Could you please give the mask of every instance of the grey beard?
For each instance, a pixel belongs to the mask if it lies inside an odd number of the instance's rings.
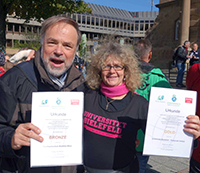
[[[72,65],[74,61],[75,55],[74,57],[71,64],[64,67],[65,68],[61,71],[59,72],[58,73],[59,69],[53,67],[49,67],[51,66],[47,63],[49,62],[43,59],[43,46],[41,49],[41,59],[47,72],[48,73],[53,76],[58,77],[62,76]]]

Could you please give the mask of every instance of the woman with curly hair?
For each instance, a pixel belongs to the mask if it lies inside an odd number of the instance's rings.
[[[101,47],[97,54],[92,59],[87,72],[86,80],[89,88],[85,93],[84,114],[84,165],[87,173],[138,173],[139,169],[138,159],[137,161],[135,146],[136,148],[136,138],[138,129],[145,130],[147,115],[148,103],[146,99],[133,92],[140,86],[141,77],[137,59],[133,51],[120,45],[120,44],[112,42],[108,42]],[[187,118],[184,130],[194,135],[194,140],[200,136],[200,122],[198,116],[190,115]]]
[[[145,99],[134,92],[136,88],[140,86],[141,77],[140,74],[140,70],[138,67],[138,62],[134,53],[130,48],[126,48],[117,43],[110,42],[103,45],[98,52],[92,59],[88,69],[86,78],[88,87],[90,88],[85,94],[84,128],[84,164],[87,173],[133,173],[138,172],[138,163],[136,155],[135,146],[136,137],[138,128],[145,129],[148,103]]]

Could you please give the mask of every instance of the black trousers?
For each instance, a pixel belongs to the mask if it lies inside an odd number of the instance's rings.
[[[190,162],[190,168],[189,173],[200,173],[200,163],[196,161],[196,160],[191,157]]]

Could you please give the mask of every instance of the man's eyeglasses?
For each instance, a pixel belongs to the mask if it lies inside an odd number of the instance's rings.
[[[112,67],[115,71],[120,71],[124,69],[124,66],[120,65],[113,65],[115,66],[105,65],[107,66],[103,66],[102,69],[104,71],[110,71]]]

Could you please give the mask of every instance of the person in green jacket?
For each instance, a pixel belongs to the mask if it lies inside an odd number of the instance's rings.
[[[169,83],[167,76],[158,68],[157,68],[148,62],[152,59],[152,45],[150,41],[148,40],[143,39],[136,41],[134,44],[134,50],[136,53],[140,62],[140,67],[143,73],[142,75],[143,77],[143,82],[142,86],[135,91],[137,93],[145,98],[149,101],[151,87],[157,87],[172,88],[170,84]],[[136,149],[137,151],[137,155],[139,163],[140,169],[139,173],[145,173],[149,156],[144,156],[142,155],[144,142],[144,134],[140,128],[137,135],[137,139],[139,140],[139,144]]]

